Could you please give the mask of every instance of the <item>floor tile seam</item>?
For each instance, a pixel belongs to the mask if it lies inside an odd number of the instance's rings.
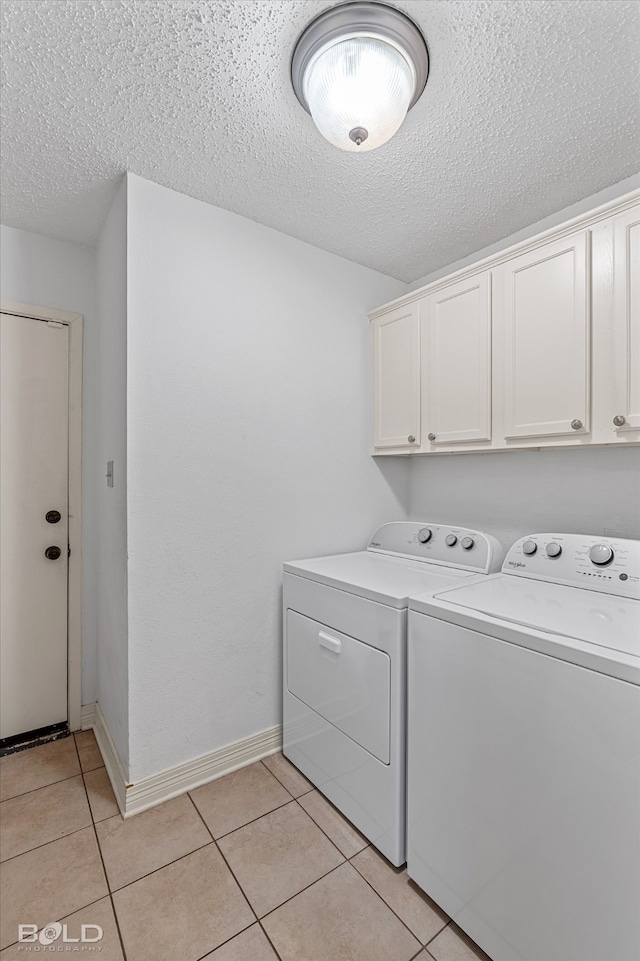
[[[93,829],[99,856],[101,862],[109,899],[114,919],[124,961],[127,961],[127,955],[121,930],[118,916],[116,910],[105,864],[97,832],[96,823],[94,819],[93,821]],[[89,799],[87,788],[83,772],[83,784],[92,819],[93,813]],[[74,741],[79,760],[79,753],[77,743],[74,736]]]
[[[73,774],[39,786],[40,787],[33,788],[27,791],[23,791],[9,797],[3,798],[0,802],[0,806],[5,803],[20,797],[24,797],[29,794],[35,793],[35,792],[54,785],[55,784],[59,784],[67,780],[70,780],[83,774],[81,768],[79,771]]]
[[[240,930],[224,940],[214,948],[207,949],[205,953],[197,958],[196,961],[205,961],[205,959],[209,958],[211,954],[226,945],[235,938],[239,936],[257,924],[258,922],[254,920]]]
[[[22,856],[43,848],[58,841],[74,836],[74,835],[94,826],[93,820],[90,820],[88,823],[70,832],[43,842],[10,857],[0,861],[0,865],[4,866]]]
[[[256,921],[258,920],[257,916],[243,888],[228,862],[225,856],[205,821],[201,813],[198,809],[193,798],[189,795],[190,800],[197,813],[211,837],[212,841],[219,853],[232,876]]]
[[[430,939],[425,944],[425,949],[428,945],[432,944],[435,939],[442,934],[445,929],[453,924],[453,919],[450,918],[444,926]],[[431,954],[431,952],[428,953]]]
[[[260,918],[258,922],[262,931],[272,949],[278,961],[282,961],[282,957],[268,933],[264,927]]]
[[[151,870],[129,882],[116,888],[112,888],[110,883],[108,874],[105,867],[105,871],[107,875],[107,883],[110,893],[114,895],[118,894],[139,881],[147,878],[169,866],[175,864],[181,860],[209,846],[213,842],[209,840],[204,843],[199,845],[193,849]],[[97,822],[99,824],[104,822]],[[102,852],[100,848],[101,857]]]
[[[346,856],[340,849],[337,844],[314,818],[312,814],[303,807],[298,798],[294,799],[302,811],[311,819],[314,824],[331,843],[343,859],[343,861],[350,862],[351,859]],[[357,855],[353,855],[354,858]]]
[[[258,918],[261,926],[265,920],[285,905],[312,887],[349,862],[343,861],[342,863],[337,865],[292,895],[280,904],[270,910]]]
[[[101,897],[84,905],[69,913],[73,914],[85,910],[97,904],[108,896],[103,894]],[[54,923],[61,922],[64,917],[68,917],[70,915],[66,914],[58,918],[50,920],[40,927],[38,929],[38,933],[48,926],[49,924]],[[18,940],[6,945],[0,949],[0,953],[17,944],[21,944]]]
[[[433,940],[433,938],[429,938],[427,942],[423,942],[413,930],[409,926],[397,912],[376,889],[362,873],[358,868],[356,864],[351,864],[363,880],[368,884],[371,889],[398,919],[414,938],[421,945],[421,949]],[[437,933],[439,934],[449,922],[446,923]]]
[[[215,838],[210,828],[208,832],[212,834],[213,839],[217,842],[222,840],[241,830],[251,824],[253,824],[260,820],[260,819],[269,815],[296,801],[293,797],[288,800],[268,811],[248,821],[228,832]],[[197,803],[190,795],[192,802],[197,810]]]
[[[304,791],[299,795],[293,795],[291,791],[287,788],[283,781],[267,766],[264,759],[260,759],[259,763],[263,764],[264,768],[272,775],[291,796],[295,801],[297,798],[309,793],[316,789],[314,785],[310,784],[308,791]],[[267,755],[270,756],[275,756],[273,755]]]

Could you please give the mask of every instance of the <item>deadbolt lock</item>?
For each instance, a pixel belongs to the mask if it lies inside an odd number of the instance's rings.
[[[49,546],[45,551],[45,557],[50,560],[54,560],[58,559],[61,555],[61,549],[57,546]]]

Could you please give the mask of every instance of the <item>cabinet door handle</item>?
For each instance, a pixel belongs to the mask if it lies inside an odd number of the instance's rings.
[[[623,427],[626,422],[626,418],[622,415],[616,415],[613,419],[613,424],[617,427]]]
[[[415,443],[416,438],[415,437],[415,436],[411,434],[412,435],[408,435],[408,439],[407,437],[408,442],[412,444]]]
[[[437,436],[433,433],[429,433],[428,436],[429,441],[435,441],[436,437]]]
[[[341,654],[341,641],[323,632],[319,632],[318,637],[319,645],[337,654]]]
[[[571,423],[571,428],[576,431],[582,429],[583,427],[583,423],[582,421],[578,419],[574,419]]]

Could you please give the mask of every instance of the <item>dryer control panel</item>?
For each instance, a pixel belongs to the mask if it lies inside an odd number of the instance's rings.
[[[570,534],[538,533],[526,536],[515,543],[507,553],[502,570],[506,574],[512,574],[627,597],[640,599],[640,540]]]
[[[390,522],[379,527],[368,542],[367,550],[482,573],[491,573],[500,570],[504,554],[503,546],[491,535],[474,530],[426,522]]]

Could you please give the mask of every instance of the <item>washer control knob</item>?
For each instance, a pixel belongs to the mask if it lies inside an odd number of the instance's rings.
[[[614,558],[614,553],[612,548],[605,544],[601,544],[592,546],[589,552],[590,561],[599,566],[605,566],[612,562]]]
[[[560,556],[562,552],[562,548],[559,544],[555,542],[550,542],[546,547],[546,551],[547,555],[551,558],[556,558]]]
[[[428,528],[424,528],[418,531],[418,539],[421,543],[425,544],[431,540],[432,536],[432,531]]]
[[[468,551],[474,547],[475,542],[473,538],[468,536],[461,539],[461,545],[463,549]]]
[[[449,547],[454,547],[457,542],[457,536],[454,534],[448,534],[445,539],[445,544]]]
[[[529,539],[524,542],[522,546],[523,553],[528,556],[531,556],[535,554],[537,550],[537,545],[534,540]]]

